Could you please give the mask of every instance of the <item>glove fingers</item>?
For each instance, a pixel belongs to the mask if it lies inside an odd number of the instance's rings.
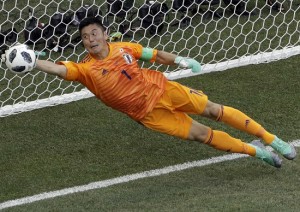
[[[3,54],[1,56],[1,61],[4,62],[6,61],[6,56],[7,55]]]
[[[174,62],[180,66],[178,67],[185,68],[189,68],[191,69],[193,73],[199,73],[201,70],[201,64],[194,59],[190,58],[184,58],[179,56],[177,57],[176,57]]]
[[[199,65],[194,65],[192,68],[192,72],[195,73],[199,73],[201,70],[201,66]]]
[[[199,73],[201,71],[201,67],[200,63],[193,59],[191,59],[190,58],[189,63],[190,61],[189,66],[190,64],[189,68],[191,68],[193,73]]]

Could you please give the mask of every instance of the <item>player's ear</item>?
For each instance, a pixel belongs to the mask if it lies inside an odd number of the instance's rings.
[[[107,31],[105,29],[104,34],[104,39],[107,40],[108,40],[109,37]]]

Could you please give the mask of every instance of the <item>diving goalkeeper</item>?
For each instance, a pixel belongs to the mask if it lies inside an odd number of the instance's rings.
[[[167,65],[177,65],[182,68],[189,68],[194,72],[201,72],[201,66],[196,60],[149,48],[145,48],[136,43],[122,42],[109,43],[105,28],[100,19],[93,17],[82,20],[79,26],[79,30],[83,44],[88,53],[80,63],[68,61],[63,61],[56,63],[44,60],[36,60],[36,68],[46,73],[58,76],[69,81],[78,81],[88,88],[95,96],[108,106],[124,113],[147,128],[181,138],[200,142],[222,151],[246,154],[258,158],[275,167],[281,167],[282,159],[276,154],[265,149],[263,144],[258,141],[249,144],[222,131],[214,130],[192,119],[188,114],[197,114],[226,124],[255,136],[261,139],[290,161],[296,157],[296,152],[294,147],[266,130],[258,123],[242,112],[232,107],[220,105],[208,100],[207,96],[201,91],[192,89],[173,81],[168,81],[162,72],[141,68],[138,64],[138,60],[154,62]]]

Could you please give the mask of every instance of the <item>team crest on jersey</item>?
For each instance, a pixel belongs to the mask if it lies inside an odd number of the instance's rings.
[[[127,54],[124,54],[122,55],[127,64],[131,64],[133,61],[133,59],[131,55],[126,53]]]

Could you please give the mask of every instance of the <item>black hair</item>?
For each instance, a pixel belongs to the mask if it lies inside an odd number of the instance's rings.
[[[79,30],[80,35],[82,30],[82,29],[87,26],[93,24],[95,24],[99,26],[103,31],[103,32],[106,31],[106,27],[102,24],[102,21],[100,17],[86,17],[88,18],[84,18],[80,23],[78,28]]]

